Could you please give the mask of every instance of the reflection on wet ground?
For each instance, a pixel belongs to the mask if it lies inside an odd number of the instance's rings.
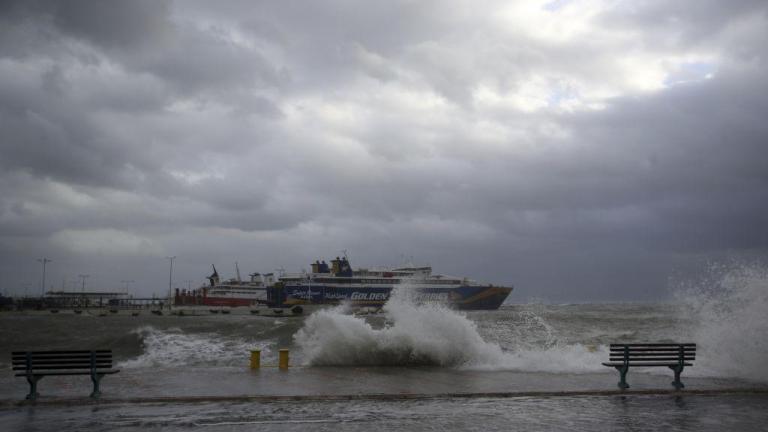
[[[579,431],[609,430],[622,431],[763,431],[768,417],[768,395],[701,395],[665,396],[631,395],[625,396],[534,397],[491,398],[446,398],[415,400],[397,400],[230,402],[110,404],[89,406],[27,406],[0,411],[0,421],[8,431],[51,431],[108,430],[137,431],[151,429],[177,431],[203,428],[208,431],[238,431],[242,430],[301,431],[395,430],[408,431],[437,430],[534,430]]]

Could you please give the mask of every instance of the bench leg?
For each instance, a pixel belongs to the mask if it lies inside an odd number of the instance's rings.
[[[628,388],[630,387],[626,381],[626,375],[628,371],[629,367],[625,366],[616,366],[615,368],[620,374],[620,380],[618,384],[618,387],[623,390]]]
[[[674,380],[671,384],[678,390],[679,390],[685,387],[683,383],[681,382],[680,377],[682,370],[683,372],[684,366],[680,365],[682,366],[670,366],[668,367],[674,371]]]
[[[27,375],[26,378],[30,386],[30,391],[26,398],[28,400],[35,400],[39,394],[36,390],[38,381],[43,378],[43,376]]]
[[[101,395],[100,390],[100,380],[102,379],[103,375],[97,374],[92,374],[91,377],[93,384],[93,390],[90,396],[90,397],[94,399],[98,399]]]

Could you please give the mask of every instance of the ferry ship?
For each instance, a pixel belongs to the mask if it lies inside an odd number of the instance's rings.
[[[478,283],[469,279],[433,274],[431,267],[407,267],[382,270],[352,269],[348,259],[338,257],[332,261],[330,266],[324,262],[314,262],[310,273],[284,276],[268,289],[268,304],[290,308],[299,305],[313,305],[336,304],[344,302],[357,307],[377,308],[384,305],[395,288],[405,290],[416,303],[439,302],[461,310],[497,310],[510,294],[513,288]]]
[[[237,277],[226,280],[221,279],[214,265],[213,272],[208,278],[210,285],[191,291],[176,289],[174,301],[174,306],[199,306],[222,307],[237,307],[267,305],[267,288],[271,286],[276,282],[273,273],[268,273],[262,276],[258,273],[251,273],[247,281],[241,280],[239,268],[236,263]]]
[[[189,305],[221,307],[262,306],[278,310],[289,309],[294,315],[315,307],[343,303],[362,308],[380,308],[386,303],[395,288],[405,291],[416,303],[439,302],[461,310],[496,310],[506,299],[514,288],[480,283],[469,279],[433,274],[431,267],[406,267],[380,270],[358,269],[353,270],[347,257],[337,258],[328,263],[317,261],[311,265],[311,272],[278,275],[253,273],[248,281],[242,281],[237,270],[237,278],[222,281],[215,268],[213,274],[208,277],[210,285],[190,292],[177,290],[174,304],[178,306]]]

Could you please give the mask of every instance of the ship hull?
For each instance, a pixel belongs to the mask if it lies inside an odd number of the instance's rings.
[[[202,300],[200,304],[205,306],[222,307],[235,307],[254,306],[260,303],[258,300],[249,298],[215,298],[209,297]]]
[[[298,285],[288,285],[273,291],[272,304],[282,307],[289,307],[297,305],[321,305],[346,303],[356,307],[382,307],[389,299],[394,287],[350,287],[323,285],[304,286]],[[453,287],[430,287],[418,288],[408,287],[407,291],[415,303],[441,303],[460,310],[494,310],[499,308],[512,291],[512,287],[478,286],[468,286]]]

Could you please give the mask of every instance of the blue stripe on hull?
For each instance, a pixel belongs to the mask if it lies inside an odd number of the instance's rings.
[[[282,290],[282,295],[276,294],[274,298],[275,302],[284,307],[299,304],[334,304],[346,301],[354,305],[362,306],[377,307],[383,306],[389,298],[393,287],[370,287],[360,288],[316,285],[310,288],[302,286],[285,286]],[[454,288],[414,288],[414,301],[419,302],[442,302],[462,310],[489,310],[498,309],[513,289],[509,287],[475,286],[462,286]]]

